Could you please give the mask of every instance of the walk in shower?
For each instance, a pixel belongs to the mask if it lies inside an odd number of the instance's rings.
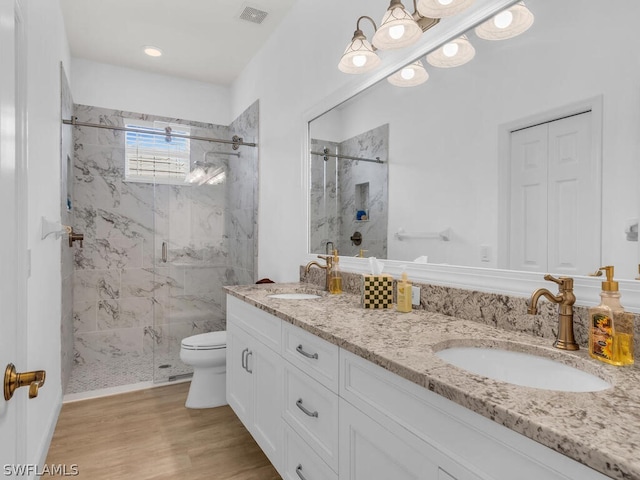
[[[192,371],[179,360],[181,339],[195,334],[226,329],[224,285],[253,283],[255,279],[257,228],[257,169],[258,107],[257,101],[228,126],[214,125],[79,105],[74,106],[73,134],[75,155],[73,212],[74,230],[85,234],[84,247],[74,246],[74,363],[67,393],[76,393],[145,382],[163,382],[182,378]],[[208,141],[203,138],[225,140],[221,142]]]

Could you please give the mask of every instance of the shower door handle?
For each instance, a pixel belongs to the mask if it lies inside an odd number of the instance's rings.
[[[162,244],[161,255],[161,260],[163,263],[167,263],[168,249],[166,240],[165,242],[164,240]]]

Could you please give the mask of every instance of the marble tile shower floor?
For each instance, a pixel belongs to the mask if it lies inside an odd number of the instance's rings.
[[[192,373],[192,368],[180,362],[177,351],[175,354],[165,354],[153,356],[125,357],[116,358],[84,364],[74,364],[69,382],[65,394],[71,394],[84,393],[104,389],[132,385],[144,382],[167,382],[169,377],[183,375]]]

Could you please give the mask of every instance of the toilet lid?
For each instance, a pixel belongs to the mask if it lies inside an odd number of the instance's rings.
[[[181,343],[182,347],[194,350],[216,349],[225,348],[226,346],[226,331],[215,331],[217,332],[212,332],[195,335],[183,339]]]

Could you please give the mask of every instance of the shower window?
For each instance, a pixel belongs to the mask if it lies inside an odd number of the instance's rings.
[[[139,120],[125,119],[125,126],[137,131],[126,131],[125,136],[125,179],[128,181],[148,183],[177,184],[183,183],[190,168],[190,139],[173,136],[157,135],[166,133],[166,128],[170,127],[173,134],[190,135],[190,127],[183,125],[178,125],[160,121],[148,122]]]

